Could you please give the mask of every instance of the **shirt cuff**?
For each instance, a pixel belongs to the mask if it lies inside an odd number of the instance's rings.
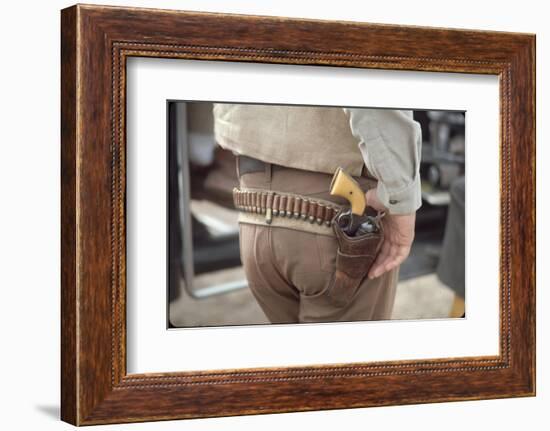
[[[378,181],[376,193],[379,200],[387,209],[390,215],[401,215],[414,213],[421,207],[422,203],[421,186],[420,175],[416,175],[414,181],[405,188],[397,191],[388,190],[382,182]]]

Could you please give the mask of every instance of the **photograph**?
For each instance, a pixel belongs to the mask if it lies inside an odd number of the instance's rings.
[[[167,102],[168,277],[168,327],[173,328],[244,325],[316,323],[417,319],[465,318],[465,234],[466,152],[464,111],[221,102],[172,100]]]
[[[536,363],[535,312],[535,34],[488,30],[480,26],[454,28],[443,20],[424,27],[390,19],[384,24],[358,19],[353,22],[253,14],[78,4],[62,9],[60,20],[60,140],[59,165],[60,227],[60,343],[54,341],[60,360],[60,419],[74,426],[405,405],[534,396]]]

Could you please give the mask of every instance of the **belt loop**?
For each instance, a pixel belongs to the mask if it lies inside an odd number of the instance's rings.
[[[266,162],[265,165],[265,181],[270,184],[270,187],[269,187],[271,190],[272,171],[272,164]]]
[[[239,167],[240,163],[239,158],[241,156],[237,155],[235,156],[236,168],[237,178],[240,179],[240,172]]]

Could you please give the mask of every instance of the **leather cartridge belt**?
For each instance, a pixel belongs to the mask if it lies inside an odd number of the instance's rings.
[[[330,228],[332,220],[341,207],[340,205],[314,199],[303,196],[283,193],[269,190],[244,190],[237,188],[233,188],[233,195],[235,207],[241,211],[258,214],[265,214],[265,223],[271,224],[273,217],[285,217],[325,226]]]

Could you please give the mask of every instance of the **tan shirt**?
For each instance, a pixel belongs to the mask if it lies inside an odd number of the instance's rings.
[[[377,196],[391,214],[407,214],[416,211],[422,205],[420,171],[422,138],[420,124],[413,120],[413,112],[409,110],[401,110],[354,108],[343,108],[350,117],[350,126],[353,134],[359,142],[358,146],[368,170],[378,179]]]
[[[421,134],[419,124],[413,120],[411,111],[358,108],[316,107],[214,103],[213,109],[215,138],[223,148],[268,162],[290,167],[332,174],[340,166],[355,177],[361,175],[363,164],[378,180],[377,195],[392,215],[415,212],[421,205],[421,197],[419,172],[421,143]]]

